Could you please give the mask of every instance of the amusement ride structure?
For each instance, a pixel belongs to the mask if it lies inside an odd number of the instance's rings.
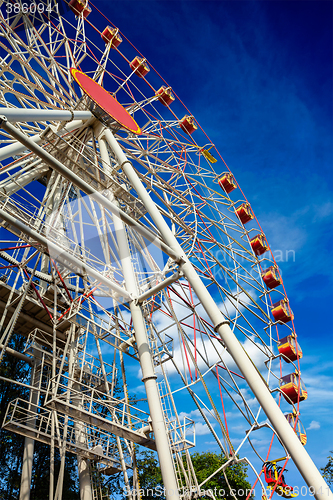
[[[289,499],[295,495],[285,472],[288,461],[292,459],[317,499],[332,495],[305,449],[306,435],[300,422],[300,407],[308,395],[300,376],[301,351],[294,328],[293,316],[280,274],[264,234],[246,198],[219,153],[194,118],[152,66],[96,7],[85,0],[23,2],[0,1],[0,122],[2,146],[0,152],[0,295],[1,355],[17,356],[31,366],[31,378],[22,384],[31,391],[29,399],[18,398],[9,404],[2,427],[25,436],[20,500],[29,500],[35,440],[50,445],[50,499],[61,500],[66,457],[69,452],[77,456],[81,500],[108,498],[93,480],[121,473],[127,490],[140,490],[136,458],[142,448],[157,451],[167,500],[199,498],[209,478],[199,483],[190,456],[202,434],[226,458],[220,468],[228,485],[227,469],[240,462],[247,465],[255,493],[267,499],[276,493]],[[10,342],[14,333],[26,337],[24,352],[17,352]],[[59,475],[55,477],[53,463],[56,448],[62,457]],[[243,430],[237,437],[230,420]]]

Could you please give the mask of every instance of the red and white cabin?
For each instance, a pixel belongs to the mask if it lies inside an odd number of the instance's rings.
[[[145,59],[138,56],[136,56],[130,63],[130,67],[133,72],[141,78],[142,78],[147,75],[147,74],[150,70],[150,69]]]
[[[283,355],[283,359],[288,363],[297,360],[297,353],[300,360],[303,356],[301,347],[300,347],[295,338],[294,334],[291,334],[283,338],[278,341],[278,347],[279,353]]]
[[[284,376],[280,379],[280,389],[286,401],[291,404],[293,403],[295,404],[299,401],[307,400],[308,394],[306,388],[304,384],[298,374],[299,373],[292,373]]]
[[[88,0],[70,0],[69,4],[69,7],[76,16],[83,15],[83,18],[87,18],[87,16],[91,13],[92,9],[90,8],[88,4]]]
[[[264,282],[269,289],[273,289],[282,284],[282,279],[278,272],[278,267],[274,265],[262,271],[261,275]]]
[[[264,254],[268,249],[268,247],[265,236],[263,233],[259,233],[250,240],[250,244],[256,256],[258,256]]]
[[[117,48],[120,44],[122,42],[122,38],[120,37],[118,28],[113,28],[109,26],[107,26],[101,34],[103,41],[107,44],[111,42],[111,48]]]
[[[155,92],[155,96],[159,98],[157,99],[165,106],[169,106],[175,99],[175,98],[170,87],[161,86],[160,89]]]
[[[194,117],[189,115],[185,115],[179,122],[179,125],[182,130],[186,133],[190,135],[195,131],[196,131],[198,127],[197,126],[194,121]]]
[[[294,315],[291,309],[290,308],[288,299],[283,299],[273,304],[273,307],[271,312],[275,320],[275,321],[279,321],[283,323],[286,323],[293,319],[294,319]]]
[[[254,219],[254,216],[252,212],[251,207],[249,203],[243,203],[236,209],[236,213],[238,217],[243,225],[250,221]]]
[[[218,183],[220,186],[227,194],[231,192],[235,189],[237,188],[233,174],[229,172],[225,172],[224,174],[223,172],[220,178],[219,176]]]
[[[285,415],[285,417],[291,426],[301,442],[302,445],[305,446],[307,442],[307,437],[306,432],[299,418],[296,417],[296,412],[292,413],[290,413]]]

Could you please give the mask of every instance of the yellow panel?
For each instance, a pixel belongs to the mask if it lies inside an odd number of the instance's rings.
[[[203,150],[201,151],[204,157],[211,163],[216,163],[217,161],[208,150]]]

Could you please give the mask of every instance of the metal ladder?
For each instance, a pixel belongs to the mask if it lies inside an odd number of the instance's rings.
[[[180,498],[185,499],[183,500],[190,498],[186,493],[187,487],[186,487],[184,475],[181,469],[180,462],[181,460],[183,464],[183,456],[184,452],[176,450],[173,440],[172,423],[175,419],[174,413],[172,410],[171,398],[166,384],[165,380],[162,380],[158,385],[162,409],[164,416],[167,429],[168,435],[169,448],[173,457],[174,468],[179,492]],[[189,468],[186,472],[188,476],[192,476]],[[185,464],[183,468],[186,468]]]

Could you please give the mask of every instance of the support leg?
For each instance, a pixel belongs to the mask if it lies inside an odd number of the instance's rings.
[[[18,500],[29,500],[30,496],[32,476],[32,472],[34,449],[34,440],[29,437],[25,437],[23,460],[21,476],[20,495]],[[40,383],[41,373],[40,369],[41,363],[38,350],[34,350],[35,358],[35,363],[32,371],[31,380],[31,385],[38,389]],[[39,390],[31,390],[30,402],[34,405],[38,405],[39,397]],[[30,411],[35,411],[37,407],[32,406]],[[35,423],[31,421],[31,426],[35,428]]]
[[[141,307],[132,301],[129,305],[132,319],[142,372],[149,408],[161,470],[163,480],[166,491],[166,496],[167,500],[179,500],[178,487],[174,467],[172,454],[170,449],[167,431],[157,385],[155,372],[149,347],[147,331],[142,313]],[[115,215],[113,217],[114,227],[117,239],[124,278],[127,291],[137,296],[138,291],[125,228],[121,219]],[[102,160],[108,163],[109,159],[104,141],[102,138],[99,142]]]
[[[332,493],[322,477],[319,471],[287,421],[257,369],[232,331],[217,305],[189,260],[157,207],[137,175],[131,163],[126,157],[109,128],[104,130],[104,136],[109,144],[123,170],[155,224],[165,242],[179,257],[184,263],[181,267],[184,274],[191,285],[213,324],[216,332],[220,335],[230,353],[273,426],[303,477],[307,484],[315,489],[315,496],[317,500],[333,498]]]

